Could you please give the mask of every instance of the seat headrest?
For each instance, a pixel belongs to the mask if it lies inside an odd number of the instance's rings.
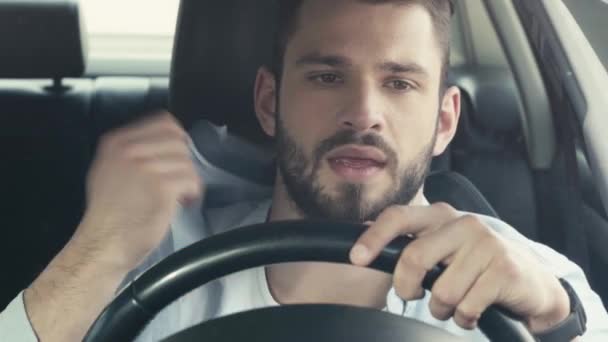
[[[169,108],[180,119],[186,128],[191,128],[197,121],[204,119],[220,126],[226,125],[231,133],[256,143],[269,141],[263,133],[255,116],[253,105],[253,88],[258,66],[271,62],[278,12],[278,0],[226,0],[222,1],[202,0],[182,0],[175,39],[171,74]],[[494,101],[502,101],[500,97],[495,96],[485,99],[486,86],[498,86],[510,90],[509,86],[501,84],[502,80],[493,81],[491,77],[483,78],[485,83],[471,83],[461,73],[457,73],[455,79],[459,85],[471,88],[466,90],[475,96],[475,104],[481,111],[490,108],[503,120],[503,112],[511,113],[510,109],[501,105],[493,106]],[[514,122],[510,119],[503,122],[508,125]],[[510,97],[504,106],[511,106]],[[494,124],[503,124],[498,121],[490,120]]]
[[[0,58],[0,78],[50,78],[79,77],[84,73],[86,55],[82,24],[77,0],[47,0],[43,1],[27,0],[6,0],[0,2]]]
[[[259,126],[255,116],[253,105],[253,88],[258,67],[269,62],[271,58],[277,11],[277,0],[229,0],[217,1],[195,0],[182,0],[174,48],[170,88],[170,109],[188,129],[199,119],[206,119],[218,125],[227,125],[232,133],[254,142],[263,142],[267,140]]]
[[[449,81],[451,85],[456,85],[461,89],[470,102],[471,107],[469,115],[471,115],[473,120],[485,128],[499,132],[510,132],[521,128],[522,119],[518,91],[515,81],[509,69],[502,67],[460,67],[454,68],[450,71]]]

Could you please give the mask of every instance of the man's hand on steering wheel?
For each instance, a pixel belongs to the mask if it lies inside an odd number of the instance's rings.
[[[520,316],[527,324],[532,333],[542,332],[564,320],[569,314],[569,298],[557,278],[546,270],[531,251],[513,241],[506,239],[495,232],[474,215],[462,215],[447,204],[440,203],[429,206],[395,206],[387,208],[361,237],[351,251],[351,260],[355,265],[366,266],[375,259],[383,248],[398,236],[411,235],[417,238],[404,249],[394,272],[393,285],[397,294],[405,300],[413,300],[425,297],[421,284],[426,273],[436,265],[443,264],[446,268],[432,288],[430,311],[437,319],[446,320],[452,317],[457,324],[466,329],[474,329],[482,313],[492,304],[497,304]]]

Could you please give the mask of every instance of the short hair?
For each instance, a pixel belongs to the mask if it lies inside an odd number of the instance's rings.
[[[442,65],[440,85],[440,89],[444,90],[447,83],[447,77],[449,68],[450,48],[450,31],[451,17],[454,10],[452,0],[356,0],[361,2],[373,4],[398,3],[419,5],[425,8],[429,13],[432,19],[439,46],[442,51]],[[299,9],[302,7],[304,0],[278,0],[278,24],[275,32],[274,49],[271,64],[269,67],[279,82],[283,72],[285,51],[290,38],[295,33]]]

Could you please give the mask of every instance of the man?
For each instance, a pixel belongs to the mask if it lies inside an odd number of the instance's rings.
[[[116,131],[104,138],[89,176],[87,213],[73,238],[31,286],[0,315],[0,337],[20,341],[79,341],[127,275],[127,281],[170,253],[207,235],[268,220],[323,218],[368,222],[370,226],[350,253],[354,265],[367,265],[387,243],[399,235],[412,234],[417,239],[405,249],[392,276],[360,267],[317,263],[285,264],[244,271],[188,294],[159,314],[138,339],[142,341],[156,340],[205,319],[262,306],[295,303],[335,303],[371,307],[416,318],[463,336],[484,340],[476,327],[480,314],[491,304],[500,304],[523,318],[531,332],[538,334],[555,330],[570,314],[572,300],[558,278],[566,280],[578,294],[588,315],[587,332],[580,340],[608,339],[608,318],[598,296],[590,289],[581,270],[556,252],[527,240],[499,220],[457,212],[446,204],[427,204],[421,189],[432,157],[442,153],[455,134],[460,108],[460,90],[446,87],[445,79],[448,66],[450,9],[447,0],[317,0],[283,1],[277,57],[273,66],[260,68],[255,85],[255,109],[262,129],[277,140],[277,177],[270,201],[241,203],[200,213],[200,200],[207,170],[200,156],[192,163],[190,139],[167,113]],[[440,262],[448,267],[427,296],[420,285],[426,271]]]

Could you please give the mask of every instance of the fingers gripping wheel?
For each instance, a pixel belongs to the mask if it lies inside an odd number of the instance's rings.
[[[170,256],[146,272],[123,291],[101,314],[90,329],[83,341],[132,341],[160,310],[191,290],[218,278],[243,270],[269,264],[304,261],[331,262],[349,264],[349,251],[367,226],[358,224],[318,221],[289,221],[260,224],[238,229],[203,240]],[[370,341],[369,336],[380,336],[384,330],[393,332],[383,341],[434,340],[453,340],[453,336],[428,325],[375,310],[332,305],[300,305],[262,309],[216,319],[202,324],[172,337],[168,341],[210,340],[237,341],[242,339],[237,332],[246,333],[247,340],[284,341],[288,338],[293,341],[300,333],[316,341],[339,341],[347,338],[352,341]],[[491,307],[482,316],[479,322],[480,329],[491,341],[535,341],[524,325],[495,307]],[[391,274],[402,251],[412,239],[402,237],[389,244],[369,267]],[[427,276],[422,285],[429,290],[443,269],[436,267]],[[273,328],[252,330],[252,326]]]

